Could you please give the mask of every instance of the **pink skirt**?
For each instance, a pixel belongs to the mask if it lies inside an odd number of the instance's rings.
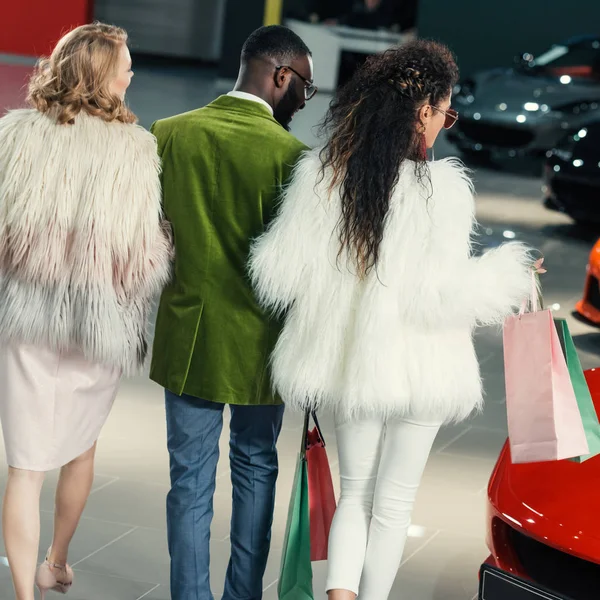
[[[91,448],[97,440],[114,402],[121,376],[120,370],[90,362],[79,352],[59,353],[39,347],[20,344],[0,345],[0,415],[8,465],[15,468],[36,471],[49,471],[65,465]]]

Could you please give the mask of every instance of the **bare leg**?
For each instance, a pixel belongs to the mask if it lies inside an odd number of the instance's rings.
[[[50,554],[48,558],[50,563],[65,565],[67,561],[69,546],[77,527],[90,493],[94,477],[94,463],[96,444],[92,448],[69,463],[62,467],[56,492],[54,528],[54,535]]]
[[[346,590],[330,590],[328,593],[328,600],[354,600],[357,598],[356,594],[350,591]]]
[[[17,600],[34,600],[34,582],[39,548],[40,526],[40,516],[39,505],[41,489],[43,484],[45,473],[17,469],[9,467],[8,480],[4,497],[2,523],[4,540]]]

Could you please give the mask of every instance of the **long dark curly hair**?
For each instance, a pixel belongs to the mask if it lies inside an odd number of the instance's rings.
[[[321,152],[321,181],[330,173],[329,195],[339,186],[341,201],[341,218],[339,223],[340,257],[345,249],[355,263],[359,277],[364,278],[377,264],[391,197],[399,179],[400,167],[406,159],[415,161],[419,182],[429,173],[419,127],[419,108],[426,103],[436,106],[447,98],[458,79],[458,69],[452,52],[440,43],[424,40],[416,40],[369,58],[333,100],[321,127],[328,140]]]

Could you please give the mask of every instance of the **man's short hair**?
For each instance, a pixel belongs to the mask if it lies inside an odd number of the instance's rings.
[[[301,38],[289,28],[277,25],[272,25],[259,28],[250,35],[244,44],[241,56],[243,62],[246,62],[257,59],[262,58],[272,59],[279,63],[287,63],[301,56],[310,56],[311,52]]]

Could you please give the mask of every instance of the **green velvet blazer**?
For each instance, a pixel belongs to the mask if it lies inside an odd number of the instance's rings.
[[[162,160],[163,208],[173,228],[176,255],[174,277],[162,294],[157,319],[150,378],[178,395],[185,394],[219,403],[253,405],[280,404],[280,400],[272,390],[269,369],[269,360],[282,324],[266,315],[257,303],[248,277],[247,264],[251,241],[262,233],[274,215],[279,194],[297,160],[306,147],[277,123],[265,106],[253,101],[227,96],[222,96],[204,108],[156,122],[152,128]]]

